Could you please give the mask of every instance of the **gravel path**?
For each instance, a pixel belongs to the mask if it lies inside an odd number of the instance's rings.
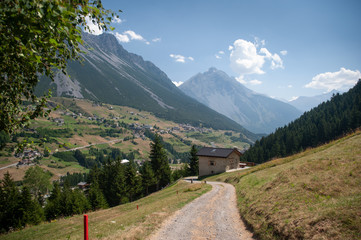
[[[184,207],[167,220],[158,231],[149,238],[151,240],[166,240],[170,239],[175,240],[186,240],[191,239],[195,240],[212,239],[232,240],[241,239],[252,239],[252,233],[246,230],[244,223],[241,221],[236,204],[236,196],[234,187],[229,184],[217,182],[206,182],[212,185],[212,190],[193,201]]]

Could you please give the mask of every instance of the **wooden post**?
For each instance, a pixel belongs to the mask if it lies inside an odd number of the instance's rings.
[[[88,234],[88,215],[84,215],[84,240],[88,240],[89,239]]]

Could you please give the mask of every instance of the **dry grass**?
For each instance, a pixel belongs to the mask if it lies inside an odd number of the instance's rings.
[[[187,203],[198,197],[211,189],[211,185],[201,184],[192,184],[182,181],[176,184],[163,190],[131,203],[108,209],[95,212],[89,213],[89,239],[144,239],[159,227],[164,220]],[[0,239],[37,239],[41,240],[60,239],[82,239],[83,233],[83,215],[78,215],[73,217],[65,219],[61,219],[55,222],[43,224],[37,226],[29,227],[20,231],[5,235],[0,235]],[[138,204],[139,210],[136,209]]]
[[[239,208],[242,216],[253,228],[255,232],[263,239],[361,239],[361,231],[361,131],[347,137],[315,149],[310,149],[304,152],[287,158],[279,159],[266,163],[245,171],[215,176],[206,180],[222,180],[234,184],[237,192]]]

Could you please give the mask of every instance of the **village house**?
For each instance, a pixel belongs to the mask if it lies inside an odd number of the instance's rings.
[[[229,170],[238,168],[240,160],[241,153],[238,149],[224,148],[204,147],[198,151],[197,155],[199,159],[199,176],[203,176],[221,173]]]

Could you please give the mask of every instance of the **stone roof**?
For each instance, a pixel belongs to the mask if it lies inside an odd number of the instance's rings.
[[[239,156],[243,155],[235,148],[218,148],[208,147],[204,147],[197,152],[197,156],[201,156],[214,157],[227,158],[232,152],[236,152]]]

